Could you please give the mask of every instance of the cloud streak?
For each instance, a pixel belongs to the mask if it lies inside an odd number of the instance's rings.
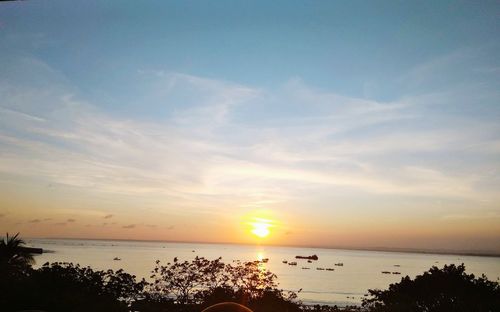
[[[466,116],[447,113],[456,105],[468,105],[476,97],[456,90],[413,95],[386,102],[349,97],[317,89],[294,77],[277,89],[269,90],[178,73],[141,71],[137,75],[155,80],[156,89],[149,90],[169,106],[170,113],[160,118],[133,119],[116,115],[81,97],[51,67],[36,60],[22,63],[40,76],[56,77],[57,83],[48,92],[26,85],[17,87],[0,78],[0,89],[8,100],[0,105],[0,178],[5,179],[12,175],[92,192],[147,199],[152,206],[168,201],[169,207],[153,208],[157,211],[181,214],[179,207],[218,214],[236,207],[257,207],[278,205],[316,197],[320,199],[352,193],[369,198],[396,196],[452,201],[465,200],[478,202],[485,198],[494,203],[500,197],[493,189],[500,184],[491,172],[499,169],[500,126],[489,117],[499,112],[487,103],[498,98],[495,92],[485,93],[486,103],[477,107],[491,113]],[[406,79],[420,80],[430,72],[425,68],[410,74]],[[185,102],[179,101],[184,93],[191,95]],[[135,228],[136,224],[121,226],[125,229]],[[115,216],[108,213],[101,218],[109,219]],[[36,103],[36,107],[22,103]]]
[[[461,152],[463,156],[477,155],[477,151],[463,151],[469,145],[489,141],[479,130],[465,135],[459,129],[464,120],[456,120],[456,124],[422,131],[418,125],[425,117],[417,108],[418,97],[401,102],[383,103],[340,96],[315,90],[295,79],[274,95],[260,91],[183,74],[160,74],[162,78],[166,75],[169,89],[182,88],[201,94],[199,103],[174,115],[167,123],[148,123],[114,118],[77,100],[71,94],[61,94],[50,100],[50,107],[56,109],[36,116],[4,108],[7,113],[2,122],[1,143],[5,148],[0,169],[6,173],[28,172],[54,182],[80,187],[91,187],[107,192],[144,194],[149,193],[178,196],[214,193],[216,187],[225,192],[228,184],[238,180],[284,181],[309,184],[342,185],[368,192],[442,196],[475,196],[473,184],[480,178],[463,173],[454,176],[443,171],[438,155],[442,153]],[[254,123],[267,125],[262,127],[238,122],[238,105],[246,110],[257,101],[278,106],[278,111],[286,111],[284,102],[293,97],[296,108],[305,111],[305,118],[262,116]],[[429,161],[424,168],[411,159],[414,155]],[[385,157],[391,158],[392,167],[379,159]],[[388,129],[370,131],[376,127]],[[492,130],[500,130],[495,124]]]

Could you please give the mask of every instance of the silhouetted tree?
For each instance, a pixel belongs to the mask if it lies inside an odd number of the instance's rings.
[[[209,266],[211,266],[211,261],[209,261],[204,258],[196,257],[192,262],[186,261],[181,262],[176,258],[174,258],[173,263],[168,262],[166,266],[160,265],[160,260],[156,261],[156,266],[152,272],[151,278],[155,279],[150,290],[150,291],[158,297],[166,297],[175,299],[178,303],[183,304],[194,303],[196,290],[206,288],[209,278],[203,273],[209,270]],[[217,262],[220,261],[220,258],[213,261]]]
[[[134,276],[119,270],[96,271],[88,267],[83,267],[69,263],[47,263],[37,270],[30,270],[22,279],[14,279],[10,281],[10,288],[6,289],[7,295],[0,300],[2,311],[36,310],[55,311],[53,312],[64,311],[129,311],[128,307],[131,302],[142,295],[142,291],[146,283],[144,280],[137,283]]]
[[[141,311],[198,311],[213,304],[223,302],[234,302],[253,307],[257,312],[276,311],[297,311],[299,304],[295,302],[296,294],[292,292],[287,292],[277,289],[276,275],[266,269],[260,261],[244,262],[236,262],[232,264],[222,263],[221,258],[210,260],[197,256],[193,261],[180,261],[175,257],[173,262],[162,266],[158,260],[151,276],[153,280],[144,299],[134,304],[134,308]],[[266,305],[274,307],[270,310],[265,310]]]
[[[237,262],[235,266],[230,264],[226,265],[226,270],[229,277],[229,286],[233,288],[236,291],[243,291],[250,299],[261,297],[266,290],[273,290],[277,288],[277,276],[273,273],[261,267],[260,261],[242,262]]]
[[[267,289],[272,289],[276,288],[276,275],[263,268],[259,267],[259,261],[253,262],[237,263],[236,265],[224,264],[220,258],[213,260],[209,260],[202,257],[197,257],[191,261],[178,261],[176,257],[173,262],[163,266],[158,260],[151,276],[153,280],[150,289],[152,296],[173,298],[172,299],[181,304],[193,304],[203,302],[207,296],[211,296],[216,289],[219,293],[222,289],[228,293],[236,294],[240,292],[241,296],[245,296],[249,299],[259,297]]]
[[[496,282],[490,281],[484,276],[477,278],[472,274],[466,274],[464,264],[457,266],[450,264],[440,269],[434,266],[427,272],[418,276],[413,280],[406,276],[399,283],[391,284],[388,290],[368,290],[372,298],[363,299],[363,306],[373,312],[439,312],[489,312],[500,311],[500,285]]]
[[[9,236],[7,232],[5,237],[0,241],[0,271],[4,274],[10,274],[17,273],[20,271],[26,270],[28,268],[34,263],[34,259],[31,253],[22,247],[26,243],[21,239],[19,237],[19,233],[13,236]]]

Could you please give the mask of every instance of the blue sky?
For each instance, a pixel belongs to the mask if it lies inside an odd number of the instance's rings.
[[[249,219],[265,216],[274,221],[270,243],[333,246],[400,246],[438,248],[500,250],[500,178],[500,80],[499,4],[491,2],[301,1],[248,2],[222,1],[31,1],[0,4],[0,159],[0,179],[4,192],[0,208],[0,226],[34,236],[63,236],[226,241],[249,242],[244,228]],[[66,219],[77,219],[69,230]],[[189,230],[193,225],[200,229],[198,235]]]

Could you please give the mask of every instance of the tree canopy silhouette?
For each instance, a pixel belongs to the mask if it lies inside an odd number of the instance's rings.
[[[0,296],[0,306],[3,311],[13,311],[39,309],[46,311],[60,312],[67,311],[83,311],[121,311],[125,312],[129,311],[128,306],[141,295],[146,282],[144,280],[136,282],[135,276],[129,274],[120,269],[116,271],[110,270],[103,271],[68,263],[45,263],[41,268],[28,270],[24,275],[8,279],[6,283],[0,283],[3,296]]]
[[[19,238],[19,233],[13,236],[9,236],[9,233],[6,233],[6,236],[0,240],[0,271],[3,274],[13,274],[26,269],[30,267],[34,262],[33,256],[30,252],[23,248],[25,244],[24,240]]]
[[[206,307],[216,303],[225,302],[235,302],[251,307],[254,312],[261,312],[300,311],[300,305],[296,302],[297,294],[277,289],[277,276],[263,267],[260,261],[241,262],[237,261],[231,264],[225,264],[220,257],[212,261],[202,257],[197,257],[190,261],[179,261],[177,258],[163,266],[157,261],[150,277],[153,279],[145,299],[134,306],[139,310],[144,310],[148,307],[159,306],[168,306],[168,311],[176,311],[184,305],[183,311],[199,311],[201,307]],[[146,311],[156,311],[152,309]]]
[[[473,311],[480,312],[489,312],[500,311],[500,287],[498,282],[490,281],[484,275],[477,278],[472,274],[466,274],[464,264],[457,266],[450,264],[440,269],[434,266],[428,271],[412,280],[407,275],[399,283],[391,284],[388,290],[368,290],[372,297],[363,300],[363,306],[371,312],[467,312]]]

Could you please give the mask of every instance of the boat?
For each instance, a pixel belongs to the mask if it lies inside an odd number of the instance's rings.
[[[287,260],[283,260],[282,263],[287,264],[289,262]]]
[[[326,268],[326,271],[334,271],[334,269],[332,268]]]
[[[335,266],[342,266],[345,264],[341,263],[336,263]]]
[[[119,261],[122,259],[120,258],[116,257],[112,259],[115,261]]]
[[[395,264],[394,267],[400,267],[400,265],[399,264]]]
[[[398,275],[402,274],[399,272],[392,272],[392,274]]]
[[[307,260],[308,263],[312,263],[312,260]]]
[[[383,271],[380,273],[385,274],[391,274],[391,272],[389,271]]]
[[[263,263],[268,263],[269,259],[270,258],[264,258],[260,261]]]
[[[317,266],[316,270],[326,270],[324,268],[318,267]]]
[[[299,259],[304,259],[313,260],[317,260],[319,259],[317,255],[313,255],[311,256],[297,256],[294,258]]]
[[[307,267],[302,267],[303,270],[309,270],[311,268]]]
[[[297,265],[297,262],[289,262],[288,265],[295,266]]]

